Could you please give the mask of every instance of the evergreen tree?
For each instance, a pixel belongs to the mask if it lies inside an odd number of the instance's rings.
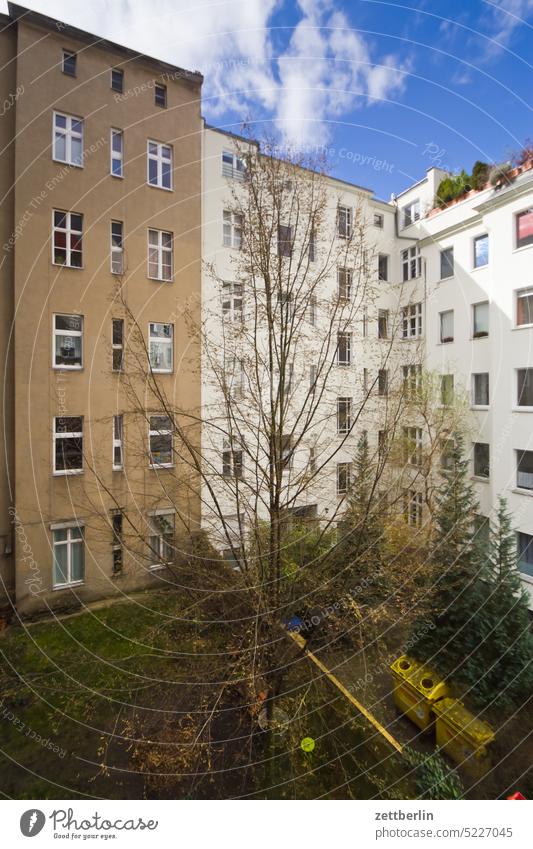
[[[382,568],[383,562],[383,508],[380,495],[376,488],[376,471],[369,448],[367,435],[364,431],[358,441],[354,465],[354,473],[346,511],[339,525],[339,541],[335,551],[335,561],[342,567],[347,582],[351,583],[364,579],[370,583],[369,595],[373,597],[380,594],[383,582]]]
[[[516,541],[505,499],[500,497],[496,525],[491,534],[489,554],[490,560],[490,596],[485,608],[487,621],[491,628],[490,634],[480,648],[480,677],[476,685],[475,694],[476,699],[481,705],[494,702],[503,707],[522,703],[526,694],[530,692],[533,684],[533,639],[531,635],[527,598],[517,567],[517,552]]]
[[[436,498],[435,525],[431,547],[432,585],[428,590],[429,611],[422,621],[415,622],[410,640],[414,645],[412,652],[414,656],[435,666],[444,677],[450,676],[466,684],[473,684],[479,675],[476,658],[477,651],[490,629],[485,616],[485,605],[488,597],[487,572],[473,529],[473,522],[478,506],[469,476],[468,460],[464,456],[464,443],[461,434],[455,434],[453,447],[448,468],[441,470],[443,488]]]

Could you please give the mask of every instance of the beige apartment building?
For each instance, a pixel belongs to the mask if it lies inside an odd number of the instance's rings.
[[[0,457],[0,554],[3,601],[24,614],[47,608],[56,610],[142,586],[164,584],[172,577],[164,565],[181,531],[197,528],[200,520],[199,487],[183,458],[158,395],[183,413],[180,426],[193,447],[198,444],[197,413],[200,403],[200,357],[185,316],[199,312],[201,304],[201,75],[169,65],[10,3],[8,16],[1,16],[2,89],[0,218],[1,274],[0,345],[2,368],[3,423]]]

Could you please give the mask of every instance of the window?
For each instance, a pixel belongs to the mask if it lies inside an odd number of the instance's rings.
[[[455,443],[453,439],[449,437],[441,439],[441,449],[440,460],[441,468],[446,471],[453,471],[455,463],[454,458]]]
[[[352,414],[352,399],[349,397],[339,397],[337,400],[337,430],[338,434],[346,434],[350,432],[352,421],[351,422]]]
[[[162,84],[156,83],[154,89],[154,97],[155,105],[165,109],[167,105],[167,89],[166,85]]]
[[[76,268],[82,268],[82,214],[53,210],[53,264]]]
[[[423,498],[422,493],[414,490],[409,490],[406,499],[406,519],[409,526],[416,527],[420,526],[422,522]]]
[[[441,405],[446,407],[452,405],[454,400],[454,374],[441,375]]]
[[[533,407],[533,368],[517,369],[517,405],[524,407]]]
[[[350,300],[352,296],[352,270],[345,268],[337,268],[337,274],[338,296],[340,300]]]
[[[149,458],[151,467],[169,467],[173,465],[173,436],[172,423],[170,417],[163,415],[156,415],[149,418]]]
[[[474,262],[474,269],[488,265],[489,257],[489,244],[488,233],[475,238],[473,242]]]
[[[366,307],[364,307],[362,313],[362,332],[363,338],[366,338],[368,334],[368,312]]]
[[[53,583],[54,589],[84,582],[84,530],[83,526],[76,525],[71,527],[53,529]]]
[[[378,280],[385,282],[389,280],[389,256],[384,254],[378,254]]]
[[[122,274],[124,270],[123,230],[123,223],[119,221],[111,221],[111,272],[114,274]]]
[[[147,141],[148,158],[148,175],[147,180],[149,185],[169,190],[172,189],[172,148],[168,145],[150,140]]]
[[[119,372],[123,370],[124,362],[124,319],[112,319],[112,369]]]
[[[363,391],[365,394],[368,393],[368,370],[367,368],[363,368],[363,374],[362,379],[363,387]]]
[[[522,532],[517,532],[518,565],[519,571],[523,574],[533,577],[533,536]]]
[[[473,518],[473,529],[475,541],[483,555],[486,557],[489,551],[490,539],[490,523],[487,517],[476,513]]]
[[[173,325],[161,323],[149,323],[149,360],[152,371],[158,373],[168,373],[173,371]]]
[[[418,427],[403,427],[404,443],[404,463],[411,465],[420,466],[422,462],[422,429]]]
[[[242,157],[240,157],[236,154],[230,151],[223,151],[222,156],[222,176],[237,179],[243,180],[246,173],[245,163]]]
[[[402,309],[402,338],[404,339],[421,337],[422,333],[422,304],[419,303],[409,305]]]
[[[445,279],[454,276],[454,256],[453,247],[451,247],[440,251],[440,278]]]
[[[340,365],[346,366],[351,364],[351,333],[345,332],[339,332],[337,335],[337,364]]]
[[[152,279],[167,281],[172,281],[173,252],[172,247],[172,233],[164,231],[148,229],[148,276]]]
[[[292,466],[292,462],[294,451],[292,443],[292,435],[281,435],[281,468],[284,470],[289,470]]]
[[[316,262],[316,234],[314,230],[310,233],[309,241],[308,254],[310,262]]]
[[[150,533],[149,540],[150,554],[151,558],[154,562],[152,568],[173,563],[175,547],[174,543],[175,529],[175,515],[173,511],[162,511],[149,517],[150,523]]]
[[[62,73],[72,76],[76,76],[76,69],[77,53],[67,50],[63,50],[62,59]]]
[[[245,367],[244,360],[239,358],[231,357],[228,362],[225,369],[225,384],[230,397],[234,399],[240,399],[244,396],[245,384]]]
[[[439,314],[440,318],[440,342],[445,343],[454,342],[454,310],[447,310]]]
[[[384,217],[383,215],[378,213],[374,213],[373,220],[373,225],[378,228],[383,229],[384,225]]]
[[[351,474],[352,464],[349,462],[344,462],[340,463],[337,463],[336,469],[337,487],[337,495],[343,495],[349,492],[351,481]]]
[[[521,248],[533,244],[533,208],[530,208],[516,215],[516,247]]]
[[[352,208],[350,207],[338,205],[337,214],[337,233],[339,237],[349,239],[352,235],[352,227],[353,223],[352,218]]]
[[[489,444],[477,442],[473,444],[474,454],[474,474],[476,477],[489,478],[490,472],[490,448]]]
[[[123,132],[118,129],[111,128],[110,133],[110,153],[111,159],[110,163],[111,171],[111,175],[117,177],[123,177]]]
[[[420,218],[420,203],[418,199],[412,201],[406,205],[402,209],[402,225],[404,228],[419,220]]]
[[[386,453],[387,449],[387,436],[385,430],[378,430],[378,455],[380,459],[383,459]]]
[[[310,389],[314,389],[316,384],[317,378],[317,365],[310,365],[309,370],[309,383]]]
[[[315,473],[317,468],[317,462],[316,464],[317,456],[317,451],[316,446],[311,446],[309,449],[309,456],[308,467],[310,473]]]
[[[227,210],[223,210],[223,242],[224,246],[240,249],[242,241],[243,219],[243,215]]]
[[[54,417],[54,463],[53,470],[54,474],[63,475],[78,473],[83,471],[83,417],[73,416]]]
[[[533,288],[529,288],[517,292],[516,313],[516,322],[517,326],[529,325],[533,324]]]
[[[111,68],[111,89],[117,92],[121,93],[123,92],[124,74],[123,69]]]
[[[489,335],[489,306],[488,302],[481,302],[481,303],[473,305],[473,337],[474,339],[486,337]]]
[[[404,396],[406,400],[411,401],[416,400],[420,394],[422,386],[422,366],[418,364],[417,364],[403,366],[403,384]]]
[[[225,282],[222,287],[222,309],[223,317],[228,320],[241,322],[243,318],[243,286],[239,283]]]
[[[389,335],[389,311],[381,308],[378,312],[378,339],[388,339]]]
[[[53,364],[54,368],[69,369],[81,369],[83,364],[83,317],[78,315],[56,315],[54,317],[54,353]]]
[[[311,295],[309,299],[308,308],[308,318],[309,322],[312,326],[316,326],[317,314],[317,300],[316,295]]]
[[[222,466],[223,476],[228,477],[233,477],[239,479],[243,479],[243,452],[241,448],[230,442],[230,440],[224,440],[223,444],[222,461]]]
[[[416,245],[401,252],[402,266],[402,276],[403,282],[420,277],[421,273],[421,258],[419,250]]]
[[[123,515],[121,510],[115,510],[111,516],[111,522],[113,538],[112,549],[112,570],[113,574],[117,574],[122,571],[123,563]]]
[[[472,402],[473,406],[480,406],[484,407],[489,405],[489,373],[476,373],[472,375]]]
[[[293,247],[292,226],[278,225],[278,255],[281,257],[291,257]]]
[[[517,461],[517,487],[522,489],[533,490],[533,451],[529,451],[516,451]]]
[[[79,167],[83,167],[83,134],[84,124],[83,119],[60,113],[54,112],[53,160],[62,162]]]
[[[123,415],[113,415],[113,470],[123,470]]]
[[[378,372],[378,395],[385,398],[388,394],[388,369],[380,369]]]

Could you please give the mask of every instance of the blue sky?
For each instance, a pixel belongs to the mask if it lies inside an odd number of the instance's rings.
[[[146,53],[204,73],[204,115],[212,123],[238,132],[244,119],[255,133],[276,132],[281,144],[328,151],[329,167],[337,176],[371,188],[384,199],[422,177],[433,163],[453,170],[470,167],[475,160],[501,161],[533,134],[531,109],[533,38],[533,0],[338,0],[303,0],[288,2],[277,0],[112,0],[34,0],[30,7]]]

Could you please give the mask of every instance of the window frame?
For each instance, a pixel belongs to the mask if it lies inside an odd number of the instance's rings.
[[[68,76],[75,78],[77,75],[77,52],[69,49],[63,48],[62,51],[62,73]],[[73,70],[66,70],[66,61],[71,60],[73,63]]]
[[[455,373],[442,373],[440,376],[440,406],[443,408],[448,408],[452,406],[455,400]]]
[[[453,245],[442,249],[439,251],[440,273],[440,281],[450,279],[455,276],[455,267],[454,248]],[[450,273],[444,273],[447,269]],[[451,262],[448,255],[451,255]]]
[[[148,415],[148,433],[149,441],[148,445],[149,451],[149,468],[155,470],[163,468],[174,468],[174,454],[173,450],[174,446],[172,423],[170,417],[162,413]],[[170,462],[161,463],[153,461],[152,437],[156,438],[165,437],[169,437],[170,445]],[[169,423],[169,428],[156,428],[152,426],[152,420],[158,418],[167,419]]]
[[[125,321],[121,318],[112,318],[111,334],[112,354],[112,371],[116,373],[120,373],[124,371],[124,354],[125,350],[124,345],[124,337]],[[119,325],[121,330],[121,342],[117,344],[114,340],[115,336],[114,332],[115,324]],[[115,352],[120,351],[121,355],[121,360],[119,369],[115,367]]]
[[[349,493],[350,491],[352,480],[352,470],[353,464],[349,461],[345,461],[336,463],[336,495],[343,497]],[[344,482],[341,486],[341,481],[344,474]]]
[[[52,434],[53,444],[52,448],[53,452],[52,472],[54,477],[59,477],[84,474],[84,468],[83,446],[84,436],[84,416],[69,416],[61,415],[53,417],[53,429]],[[56,466],[57,450],[57,442],[69,439],[76,439],[81,440],[81,465],[75,468],[59,469]],[[66,419],[81,419],[81,431],[68,431],[58,434],[57,427],[57,422]]]
[[[167,108],[168,100],[168,90],[165,84],[157,81],[154,85],[154,105],[165,109]],[[163,95],[159,97],[159,103],[158,100],[158,92]]]
[[[222,281],[221,298],[222,320],[243,324],[244,316],[244,285],[237,281]],[[240,301],[240,307],[236,306]]]
[[[83,118],[53,109],[52,136],[52,160],[64,164],[83,169],[84,165],[84,138],[85,122]],[[63,135],[65,139],[65,159],[61,159],[56,152],[56,119],[58,117],[66,118],[66,126]],[[80,139],[81,143],[81,161],[77,162],[72,159],[72,142],[73,136]],[[72,126],[73,121],[79,122],[81,126],[80,133],[73,131]],[[58,131],[62,131],[61,127]]]
[[[514,244],[515,250],[523,250],[528,248],[533,245],[533,235],[529,236],[529,240],[526,244],[520,245],[519,242],[519,220],[521,216],[526,215],[533,215],[533,206],[531,206],[514,213]]]
[[[52,320],[52,365],[53,369],[63,371],[63,370],[76,371],[83,370],[84,364],[84,316],[77,314],[53,313]],[[80,364],[73,365],[59,364],[56,361],[56,337],[69,336],[81,339],[81,349]],[[80,330],[74,330],[68,331],[61,329],[57,329],[55,320],[59,317],[70,319],[75,318],[80,320]]]
[[[471,326],[472,340],[484,339],[489,337],[490,329],[490,302],[487,300],[472,304],[472,311]],[[487,331],[476,331],[476,308],[486,306],[487,318]]]
[[[422,302],[418,302],[408,304],[402,308],[402,340],[418,339],[423,336],[423,317]],[[414,328],[414,332],[410,331]]]
[[[521,404],[520,399],[524,393],[524,388],[522,384],[522,392],[520,392],[520,372],[526,372],[524,384],[528,382],[531,384],[531,394],[533,395],[533,367],[525,367],[515,369],[515,400],[514,409],[521,411],[533,411],[533,397],[532,398],[532,404]],[[528,381],[528,371],[531,375]]]
[[[420,220],[420,198],[416,198],[404,205],[401,209],[402,230],[410,226]],[[414,209],[414,215],[412,214]]]
[[[122,94],[124,91],[124,70],[120,68],[112,67],[110,69],[110,88],[114,91]],[[118,79],[120,80],[120,84],[118,87],[115,85],[114,74],[118,75]]]
[[[160,142],[154,139],[147,138],[147,185],[154,188],[166,191],[173,191],[173,146],[165,142]],[[150,181],[150,161],[154,161],[157,163],[156,168],[156,178],[157,182],[154,183]],[[163,167],[164,164],[169,164],[169,170],[170,186],[163,185],[163,178],[164,174]],[[163,148],[167,148],[170,152],[169,158],[163,156]],[[151,152],[150,145],[155,145],[157,149],[156,153]]]
[[[444,311],[439,312],[439,338],[440,344],[449,344],[455,341],[454,313],[454,309],[442,310]],[[453,335],[450,337],[443,336],[443,316],[451,314],[451,319]]]
[[[522,492],[525,492],[533,494],[533,471],[520,471],[520,463],[526,459],[528,465],[530,465],[533,470],[533,450],[529,449],[515,449],[516,481],[516,488]],[[531,486],[526,486],[520,482],[520,474],[527,475],[530,479]],[[525,455],[531,455],[526,458]]]
[[[522,531],[516,531],[517,564],[517,567],[521,576],[526,576],[530,579],[533,579],[533,535]],[[527,560],[522,559],[522,555],[527,553],[531,558],[531,563]],[[523,563],[529,568],[529,572],[520,567]],[[528,542],[525,541],[524,537],[528,537]]]
[[[174,324],[163,322],[149,322],[148,327],[148,348],[150,371],[155,374],[169,374],[174,372]],[[170,359],[171,363],[170,368],[162,368],[154,367],[152,360],[152,343],[156,343],[166,349],[170,349]],[[162,337],[155,335],[153,329],[157,325],[166,328],[170,328],[170,337]]]
[[[403,426],[404,448],[404,464],[418,468],[422,467],[423,439],[423,435],[422,428],[417,426]]]
[[[378,377],[377,386],[378,392],[377,391],[378,397],[388,398],[389,394],[389,370],[381,368],[378,371]]]
[[[337,334],[336,363],[338,366],[347,367],[351,366],[352,362],[352,332],[340,331]],[[345,357],[341,360],[340,356],[341,344],[341,340],[344,344],[344,349]]]
[[[244,180],[246,176],[246,167],[244,159],[237,154],[236,152],[224,149],[221,154],[221,160],[222,166],[221,170],[222,176],[231,179],[235,179]],[[225,157],[229,159],[231,157],[232,162],[230,166],[228,162],[223,161]]]
[[[390,255],[383,253],[378,253],[378,282],[389,282],[390,260]],[[382,261],[385,261],[385,276],[382,276],[381,267]]]
[[[479,480],[486,481],[490,480],[490,443],[480,442],[473,442],[473,477]],[[478,446],[488,448],[488,461],[487,466],[488,470],[487,474],[482,473],[479,469],[475,469],[480,458],[476,458],[477,448]]]
[[[336,234],[338,238],[351,239],[353,234],[353,207],[342,204],[337,204],[337,221]],[[344,218],[344,225],[341,226],[342,215]]]
[[[244,217],[241,213],[237,213],[231,210],[223,209],[223,238],[222,243],[224,247],[240,250],[242,247],[242,242]]]
[[[515,290],[515,328],[524,328],[533,327],[533,286],[530,286]],[[527,307],[528,314],[530,311],[532,320],[531,322],[518,323],[519,310],[518,306],[520,298],[526,298],[524,297],[531,298],[532,302],[531,310]]]
[[[352,428],[352,413],[353,399],[349,396],[337,396],[337,435],[346,435],[350,433]]]
[[[475,409],[488,409],[490,405],[490,372],[476,372],[471,374],[471,406]],[[482,403],[478,402],[476,399],[476,379],[486,377],[487,401]]]
[[[228,438],[224,438],[222,445],[222,477],[226,479],[244,480],[244,450],[242,446]],[[239,455],[239,461],[235,461]],[[239,474],[235,473],[239,470]],[[237,447],[234,447],[236,443]]]
[[[152,280],[165,283],[173,283],[174,268],[173,265],[173,255],[174,241],[172,232],[149,227],[147,230],[147,247],[148,251],[147,258],[147,277]],[[169,277],[157,276],[150,275],[150,264],[155,264],[150,258],[150,248],[157,250],[157,275],[162,275],[165,265],[163,261],[165,254],[169,254],[170,258],[170,272]],[[150,235],[153,233],[157,234],[157,244],[153,246],[150,242]],[[170,247],[163,244],[163,235],[170,236]]]
[[[472,266],[474,270],[481,268],[486,268],[489,264],[490,257],[489,252],[489,236],[488,232],[474,237],[472,241],[472,248],[473,254],[472,256],[473,266]],[[487,243],[487,262],[480,264],[477,262],[476,247],[479,242],[484,239],[485,239]]]
[[[384,214],[382,213],[378,213],[374,212],[373,215],[373,226],[379,229],[384,229]]]
[[[377,330],[377,336],[378,340],[390,340],[390,327],[389,325],[390,313],[389,309],[382,308],[378,309]]]
[[[112,471],[124,471],[124,419],[123,414],[113,414],[112,431]],[[120,461],[118,464],[115,459],[115,451],[118,449],[120,456]]]
[[[418,279],[422,276],[422,258],[418,244],[416,244],[401,250],[402,278],[403,283]]]
[[[337,291],[339,300],[348,302],[352,300],[353,292],[353,270],[346,267],[337,267]]]
[[[110,222],[110,270],[113,275],[120,275],[124,274],[125,263],[124,246],[124,225],[123,221],[116,220],[112,219]],[[120,247],[116,247],[113,240],[118,237],[113,232],[113,226],[120,225]],[[114,268],[117,256],[120,257],[120,267],[118,266]]]
[[[81,213],[52,208],[52,264],[59,267],[77,270],[83,270],[83,241],[84,217]],[[56,253],[56,234],[65,232],[65,262],[58,262],[55,257]],[[80,254],[80,265],[74,265],[66,260],[72,258],[71,236],[79,235],[79,241],[80,249],[75,251]],[[81,220],[81,231],[73,230],[71,224],[72,216],[78,216]],[[60,227],[55,224],[55,217],[56,213],[65,216],[65,227]]]
[[[85,581],[85,526],[76,522],[57,525],[51,525],[52,539],[52,590],[59,590],[74,586],[84,585]],[[56,579],[56,548],[62,546],[66,546],[67,554],[67,581],[59,583]],[[72,547],[75,545],[81,545],[81,562],[83,577],[76,579],[72,579],[72,570],[73,556]],[[60,532],[66,532],[66,540],[56,540],[55,535]],[[71,533],[75,530],[79,531],[79,536],[73,537]]]
[[[110,127],[110,176],[119,179],[124,179],[124,131],[115,127]],[[114,138],[120,139],[120,151],[115,151],[113,145]],[[117,174],[113,169],[114,162],[118,162],[120,166],[120,170]]]
[[[149,524],[149,548],[152,560],[154,554],[157,554],[157,562],[150,564],[150,570],[154,570],[164,568],[175,562],[175,520],[176,510],[171,508],[154,511],[148,514]],[[172,517],[171,528],[171,532],[165,533],[159,525],[158,527],[155,521],[159,518],[168,519],[168,517]],[[172,557],[168,559],[164,558],[165,546],[169,548],[169,540],[164,538],[171,536],[170,546],[173,551]],[[157,544],[153,544],[153,539],[157,539]]]

